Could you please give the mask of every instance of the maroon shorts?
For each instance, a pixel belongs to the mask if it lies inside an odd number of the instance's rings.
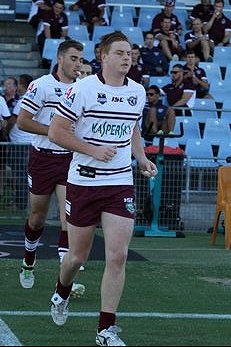
[[[50,195],[55,189],[56,185],[66,185],[67,178],[69,166],[70,162],[72,158],[72,153],[59,154],[55,154],[38,151],[32,147],[28,164],[28,183],[30,192],[37,195]]]
[[[100,186],[94,187],[90,186],[80,186],[67,183],[66,204],[66,217],[68,222],[73,225],[81,227],[96,225],[100,222],[102,212],[107,212],[116,215],[132,219],[135,219],[135,200],[134,187],[130,185],[118,186]]]

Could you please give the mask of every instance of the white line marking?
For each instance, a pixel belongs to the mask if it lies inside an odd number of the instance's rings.
[[[157,318],[180,319],[199,319],[220,320],[231,320],[231,314],[222,314],[190,313],[173,313],[151,312],[118,312],[116,316],[123,317],[146,318]],[[37,311],[0,311],[0,316],[50,316],[50,312],[46,311],[41,312]],[[69,312],[69,317],[97,317],[99,313],[97,312]]]
[[[182,249],[178,248],[177,249],[169,248],[147,248],[135,247],[131,247],[133,248],[129,248],[129,250],[140,251],[188,251],[186,252],[190,251],[194,252],[195,251],[213,251],[226,251],[226,249],[224,248],[218,249],[213,248],[209,249],[205,248],[201,248],[197,249],[193,248],[186,248]]]
[[[13,333],[9,328],[7,324],[1,319],[0,320],[0,346],[22,346],[22,345],[15,335]]]

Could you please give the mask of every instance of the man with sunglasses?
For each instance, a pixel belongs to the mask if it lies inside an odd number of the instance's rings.
[[[168,104],[174,108],[176,116],[180,116],[184,115],[187,116],[191,116],[191,112],[190,110],[194,105],[196,94],[196,89],[191,79],[184,79],[184,72],[182,64],[175,64],[172,69],[171,73],[172,83],[165,85],[162,89],[164,94],[166,95]]]
[[[160,89],[155,85],[151,85],[147,92],[147,101],[146,105],[144,109],[142,123],[142,135],[145,141],[146,146],[152,145],[153,139],[157,133],[159,135],[166,133],[173,134],[175,123],[175,114],[173,109],[164,105],[160,99]]]

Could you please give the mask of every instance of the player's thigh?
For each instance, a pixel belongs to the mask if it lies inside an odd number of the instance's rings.
[[[103,211],[101,219],[104,236],[105,244],[105,252],[107,256],[110,252],[117,253],[121,251],[122,254],[126,254],[133,232],[134,226],[134,218],[128,218],[117,215],[111,214]]]
[[[75,226],[69,223],[67,223],[68,234],[69,248],[69,253],[73,256],[88,257],[93,241],[94,235],[95,225],[86,227],[81,227]]]

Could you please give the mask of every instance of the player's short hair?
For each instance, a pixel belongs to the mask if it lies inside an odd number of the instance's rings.
[[[122,33],[123,32],[117,31],[119,32],[115,31],[117,32],[110,33],[103,36],[100,44],[100,48],[101,52],[104,51],[102,52],[108,53],[111,47],[111,46],[114,42],[123,41],[128,42],[132,50],[132,45],[127,36]]]
[[[75,48],[77,50],[82,52],[84,48],[83,44],[81,42],[74,40],[70,39],[72,40],[66,40],[60,43],[60,44],[57,51],[57,56],[61,55],[66,53],[69,48]]]

